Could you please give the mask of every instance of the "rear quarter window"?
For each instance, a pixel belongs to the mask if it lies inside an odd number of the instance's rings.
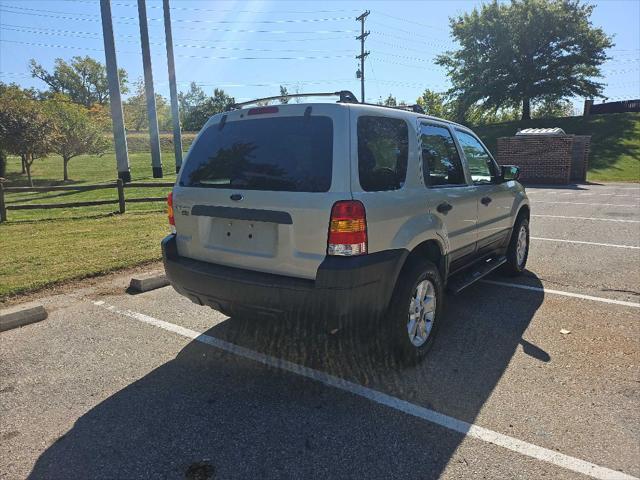
[[[408,126],[406,122],[400,119],[376,116],[363,116],[358,119],[357,129],[358,135],[358,166],[360,185],[364,191],[380,191],[397,190],[403,186],[406,178],[408,154]]]
[[[333,122],[328,116],[299,117],[276,117],[228,122],[220,128],[219,124],[213,124],[204,130],[191,150],[180,178],[180,185],[188,187],[226,188],[233,189],[306,192],[326,192],[331,188],[333,153]]]

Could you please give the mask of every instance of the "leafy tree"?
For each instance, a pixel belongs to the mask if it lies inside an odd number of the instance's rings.
[[[211,116],[226,111],[227,107],[235,102],[234,98],[228,95],[221,89],[215,88],[213,96],[207,97],[202,101],[190,106],[190,110],[185,113],[183,127],[185,131],[199,131],[202,127]]]
[[[145,87],[141,78],[135,84],[135,93],[123,103],[123,108],[125,120],[125,124],[133,130],[137,131],[144,130],[148,130],[149,126],[147,110]],[[159,129],[164,130],[170,129],[171,117],[170,108],[166,99],[161,94],[155,94],[156,98],[156,111]]]
[[[74,56],[69,63],[60,58],[56,58],[53,72],[50,72],[32,58],[30,62],[30,68],[32,76],[41,80],[48,85],[50,94],[61,93],[68,95],[72,101],[89,107],[95,103],[106,104],[109,98],[108,84],[105,65],[88,56],[83,57]],[[127,72],[123,69],[119,69],[120,91],[124,94],[128,93],[127,82]]]
[[[207,96],[203,89],[194,82],[191,82],[188,92],[179,92],[178,97],[181,124],[184,126],[188,121],[188,118],[196,107],[203,104],[206,100]]]
[[[559,100],[545,99],[534,107],[533,116],[536,118],[560,118],[574,115],[574,108],[572,103],[567,100]]]
[[[99,124],[93,120],[87,108],[72,102],[65,96],[61,94],[56,94],[50,100],[46,101],[46,109],[51,118],[55,121],[59,134],[52,142],[50,151],[61,156],[63,160],[63,180],[68,182],[68,163],[74,157],[85,154],[101,155],[108,149],[109,144]]]
[[[383,100],[380,96],[378,103],[379,105],[390,106],[394,107],[398,105],[397,99],[391,94],[389,94],[387,98]]]
[[[43,103],[34,99],[27,93],[18,88],[11,88],[3,91],[0,96],[0,148],[11,154],[22,156],[30,186],[34,186],[31,175],[31,167],[35,159],[46,156],[52,149],[53,144],[59,135],[55,121],[45,110]]]
[[[290,98],[286,97],[288,95],[288,91],[286,87],[281,85],[280,86],[280,95],[282,96],[280,100],[280,103],[283,104],[288,104],[290,100]]]
[[[447,119],[450,115],[450,105],[447,105],[444,95],[443,95],[426,88],[422,95],[416,101],[424,110],[426,114]]]
[[[594,6],[575,0],[513,0],[509,3],[494,1],[450,21],[452,36],[462,45],[459,50],[447,52],[437,58],[437,63],[447,68],[453,86],[448,93],[459,97],[462,112],[475,103],[493,109],[522,105],[522,119],[531,118],[531,103],[547,99],[556,100],[574,95],[589,97],[602,96],[603,84],[592,79],[601,76],[600,67],[607,59],[605,50],[613,45],[611,38],[601,29],[592,26],[590,19]]]

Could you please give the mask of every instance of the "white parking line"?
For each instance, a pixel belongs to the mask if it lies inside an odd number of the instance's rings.
[[[546,241],[568,243],[589,245],[609,247],[631,249],[640,249],[640,246],[636,246],[615,244],[603,243],[583,241],[574,240],[558,239],[538,237],[529,237],[533,240]]]
[[[640,303],[618,300],[603,297],[599,297],[571,292],[562,291],[539,287],[512,283],[492,280],[479,280],[484,283],[502,286],[546,293],[587,300],[632,307],[636,308],[640,308]]]
[[[626,223],[640,223],[640,220],[613,219],[610,218],[594,217],[568,216],[556,215],[531,214],[531,217],[553,218],[570,219],[588,220],[601,221],[619,222]]]
[[[396,410],[467,436],[481,440],[538,460],[544,461],[569,470],[603,480],[640,480],[632,476],[514,438],[443,414],[398,398],[314,369],[248,349],[184,327],[160,320],[144,314],[129,310],[111,309],[114,312],[182,336],[211,346],[241,357],[311,379],[327,386],[342,390]]]
[[[533,204],[540,204],[571,205],[579,205],[602,206],[626,207],[638,208],[640,205],[630,204],[619,204],[603,203],[581,202],[566,202],[544,201],[539,201],[535,200]]]

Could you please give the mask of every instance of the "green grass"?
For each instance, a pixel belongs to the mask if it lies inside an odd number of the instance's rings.
[[[474,131],[480,136],[492,152],[496,152],[497,138],[514,135],[518,129],[527,128],[538,128],[559,127],[569,134],[591,135],[591,147],[589,157],[588,181],[596,182],[601,181],[640,181],[640,113],[621,113],[619,114],[595,115],[587,117],[575,117],[544,119],[535,119],[528,121],[517,121],[491,125],[474,127]]]
[[[160,240],[169,231],[164,200],[163,202],[128,204],[125,215],[115,214],[117,205],[39,210],[8,211],[8,222],[0,225],[0,301],[9,296],[32,291],[66,280],[87,277],[160,259]],[[113,182],[117,178],[115,154],[107,154],[101,157],[81,156],[70,161],[70,184],[77,185]],[[86,192],[54,192],[6,193],[6,205],[32,203],[54,203],[117,198],[116,188],[109,189]],[[175,177],[172,154],[164,153],[165,178],[154,180],[151,173],[150,153],[132,153],[129,157],[133,181],[174,181]],[[62,185],[62,158],[54,156],[34,161],[32,169],[35,185]],[[26,175],[20,174],[20,160],[11,156],[8,166],[6,186],[27,186]],[[125,198],[165,196],[170,189],[166,187],[152,188],[125,188]]]
[[[9,296],[36,290],[62,281],[92,276],[160,259],[160,240],[168,231],[168,225],[164,213],[128,213],[124,215],[110,215],[105,217],[8,223],[0,225],[0,242],[2,253],[0,257],[0,301]]]

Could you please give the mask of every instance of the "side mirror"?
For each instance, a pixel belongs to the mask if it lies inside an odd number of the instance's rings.
[[[501,177],[504,182],[514,180],[518,180],[520,176],[520,171],[519,167],[511,165],[505,165],[501,167]]]

